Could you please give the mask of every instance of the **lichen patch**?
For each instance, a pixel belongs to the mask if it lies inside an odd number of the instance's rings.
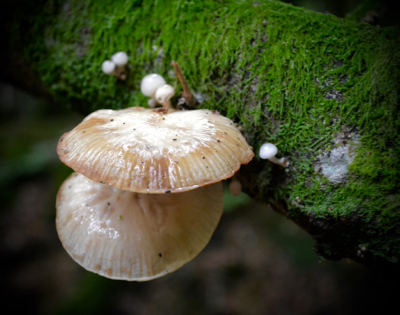
[[[335,137],[335,143],[339,143],[343,144],[333,149],[326,152],[322,153],[317,156],[317,161],[315,167],[315,171],[322,174],[326,178],[333,184],[338,184],[344,182],[346,179],[348,172],[349,165],[354,161],[356,148],[360,146],[360,142],[357,137],[353,137],[349,140],[347,136],[341,133]],[[341,142],[338,142],[338,138],[342,138]]]

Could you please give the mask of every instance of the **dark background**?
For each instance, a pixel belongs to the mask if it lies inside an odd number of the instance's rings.
[[[345,260],[337,262],[323,261],[313,252],[313,239],[293,223],[264,205],[257,204],[244,194],[236,198],[227,193],[225,197],[225,212],[210,243],[198,257],[177,271],[162,278],[142,283],[110,280],[88,272],[73,261],[63,249],[55,228],[55,198],[58,188],[71,171],[59,161],[55,149],[59,137],[80,122],[83,117],[62,107],[35,97],[22,91],[8,81],[6,76],[2,75],[0,85],[0,274],[3,291],[1,299],[6,314],[20,312],[35,314],[362,314],[368,312],[383,312],[398,301],[399,289],[390,280],[358,264]],[[299,0],[290,2],[316,11],[344,17],[346,13],[353,12],[362,1],[331,1]],[[371,22],[383,26],[394,25],[396,21],[392,3],[388,2],[390,10],[386,9]]]

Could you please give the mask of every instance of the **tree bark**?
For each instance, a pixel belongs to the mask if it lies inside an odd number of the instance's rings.
[[[316,239],[316,252],[327,259],[349,258],[372,267],[397,267],[400,257],[400,182],[399,178],[400,136],[399,96],[400,88],[400,32],[398,27],[381,28],[313,12],[275,1],[138,1],[43,1],[39,4],[21,0],[10,11],[8,35],[13,56],[22,56],[20,64],[11,61],[4,79],[18,83],[26,89],[85,113],[102,108],[120,108],[146,105],[148,100],[140,93],[140,79],[152,71],[163,74],[169,84],[176,81],[171,65],[172,60],[178,62],[191,88],[200,102],[200,108],[216,109],[240,125],[247,140],[256,152],[265,141],[278,145],[279,155],[291,160],[287,169],[258,158],[241,169],[238,175],[246,192],[261,202],[270,203],[274,209],[296,222]],[[129,53],[128,79],[122,82],[101,72],[101,63],[119,50]]]

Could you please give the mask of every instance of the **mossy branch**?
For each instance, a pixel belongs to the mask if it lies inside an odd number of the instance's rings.
[[[399,28],[379,28],[309,11],[275,1],[158,1],[65,1],[42,1],[42,6],[26,1],[14,10],[11,37],[13,50],[23,55],[27,63],[39,74],[44,86],[61,102],[85,113],[102,108],[120,108],[148,104],[139,91],[141,77],[151,72],[161,73],[171,83],[176,80],[171,71],[171,60],[178,62],[192,90],[202,99],[201,108],[215,109],[241,125],[245,136],[256,152],[264,142],[273,142],[278,146],[280,155],[290,159],[290,167],[286,169],[256,157],[248,166],[243,167],[239,175],[246,191],[258,200],[270,203],[279,211],[306,229],[317,241],[316,252],[329,259],[350,258],[370,266],[397,265],[400,258],[400,178],[399,174],[400,140],[399,92],[400,88]],[[127,81],[122,82],[101,73],[101,63],[117,51],[125,51],[130,56]]]

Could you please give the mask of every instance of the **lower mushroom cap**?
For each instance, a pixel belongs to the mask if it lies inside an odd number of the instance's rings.
[[[120,190],[113,187],[95,182],[80,174],[74,173],[62,184],[57,197],[57,230],[63,246],[75,261],[88,270],[109,278],[133,281],[145,281],[160,277],[177,269],[198,255],[209,241],[221,217],[223,208],[223,190],[221,182],[179,194],[142,194]]]

